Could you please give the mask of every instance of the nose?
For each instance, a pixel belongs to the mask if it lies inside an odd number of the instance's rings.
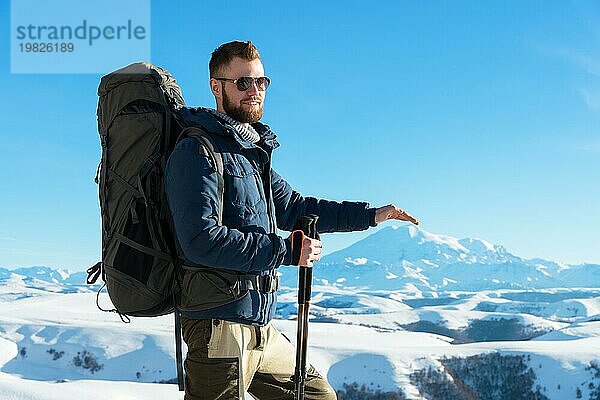
[[[253,81],[251,85],[246,91],[247,94],[257,94],[261,91],[258,89],[258,85],[256,81]]]

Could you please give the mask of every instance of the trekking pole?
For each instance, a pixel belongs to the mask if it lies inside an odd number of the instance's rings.
[[[304,392],[307,375],[306,370],[306,364],[308,337],[308,327],[309,307],[311,295],[312,275],[312,267],[299,266],[299,273],[298,300],[298,318],[295,373],[293,378],[295,385],[295,400],[304,400],[305,395]],[[297,222],[292,233],[292,248],[297,249],[297,256],[299,260],[304,235],[314,239],[319,239],[319,235],[316,227],[318,216],[314,215],[300,217]]]

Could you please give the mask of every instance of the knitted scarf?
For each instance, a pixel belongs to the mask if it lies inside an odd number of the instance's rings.
[[[226,114],[213,109],[208,108],[207,110],[212,114],[225,121],[231,125],[242,139],[252,143],[256,143],[260,140],[260,136],[258,132],[248,123],[242,123],[232,118]]]

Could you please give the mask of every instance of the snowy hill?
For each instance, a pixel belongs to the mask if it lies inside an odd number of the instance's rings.
[[[420,393],[410,375],[420,369],[440,366],[438,360],[444,357],[466,357],[498,351],[503,355],[527,354],[538,377],[537,382],[551,400],[572,399],[577,388],[587,394],[589,390],[581,385],[595,381],[586,368],[600,356],[600,326],[598,322],[561,323],[521,314],[470,312],[482,300],[494,298],[492,291],[483,296],[462,293],[454,303],[441,306],[411,307],[388,296],[357,294],[337,288],[337,292],[325,296],[323,288],[317,287],[313,321],[310,326],[310,361],[340,390],[345,383],[358,382],[385,391],[400,389],[410,398],[419,399]],[[145,399],[150,398],[173,399],[181,398],[175,386],[153,383],[175,378],[175,370],[172,320],[169,316],[153,319],[138,318],[125,325],[114,315],[101,313],[95,309],[95,293],[50,293],[0,303],[0,398],[45,400],[68,399],[75,395],[87,399],[100,399],[97,389],[102,381],[112,381],[101,393],[112,398]],[[465,344],[452,344],[452,338],[437,334],[402,329],[402,324],[418,321],[442,321],[448,329],[458,330],[473,321],[497,320],[503,318],[517,318],[521,323],[554,330],[531,341],[476,342]],[[296,320],[278,319],[275,325],[290,338],[295,338]],[[320,313],[333,310],[336,323],[318,322]],[[293,297],[284,293],[282,299],[286,304],[286,296]]]
[[[469,390],[481,390],[481,382],[486,382],[486,373],[513,368],[512,374],[505,382],[493,375],[499,385],[511,385],[518,381],[524,393],[539,392],[539,399],[564,400],[593,398],[594,388],[600,386],[600,372],[595,369],[600,356],[600,266],[589,264],[567,266],[540,259],[525,260],[481,239],[460,239],[434,234],[413,227],[399,226],[383,229],[352,246],[323,258],[315,267],[309,340],[309,359],[338,391],[356,382],[370,390],[399,391],[407,399],[445,399],[423,395],[438,387],[456,391],[471,385]],[[156,383],[174,380],[175,368],[172,317],[133,318],[131,324],[123,324],[117,315],[96,310],[96,287],[87,287],[84,272],[75,273],[44,267],[31,267],[12,270],[0,268],[0,399],[35,400],[122,398],[133,399],[181,399],[175,385]],[[295,339],[297,267],[280,267],[284,286],[280,291],[275,325],[290,338]],[[461,364],[477,362],[478,368],[461,369]],[[103,294],[100,301],[108,307],[108,296]]]

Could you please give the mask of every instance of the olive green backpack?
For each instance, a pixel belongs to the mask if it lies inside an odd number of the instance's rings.
[[[220,204],[222,204],[223,176],[221,155],[214,149],[209,135],[205,134],[196,121],[188,123],[184,117],[186,110],[181,90],[169,72],[149,63],[134,63],[102,77],[98,90],[99,100],[97,114],[102,153],[95,180],[99,185],[99,195],[102,229],[102,260],[88,270],[88,283],[93,285],[101,275],[115,309],[102,309],[97,296],[97,307],[104,311],[117,312],[124,322],[129,322],[129,316],[152,317],[169,314],[176,311],[176,296],[179,290],[178,272],[183,260],[178,256],[173,227],[164,189],[163,179],[166,163],[178,140],[187,136],[193,136],[203,144],[213,158],[219,177]],[[182,390],[180,326],[179,313],[175,312],[178,372],[179,383]]]

